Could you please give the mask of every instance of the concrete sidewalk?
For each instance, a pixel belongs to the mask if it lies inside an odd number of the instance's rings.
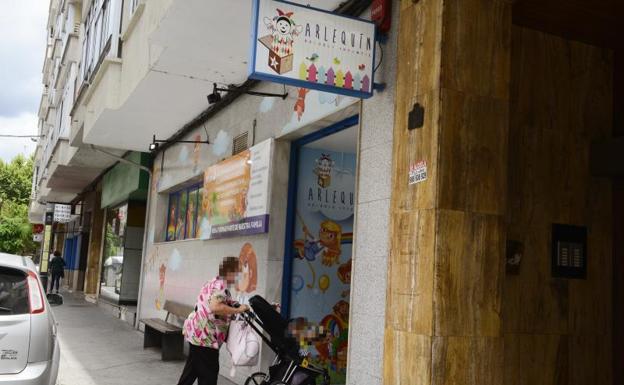
[[[143,349],[143,334],[133,328],[125,322],[115,318],[104,310],[69,293],[64,293],[64,304],[53,309],[59,325],[59,337],[61,345],[61,360],[57,385],[140,385],[144,384],[157,385],[175,385],[183,368],[184,361],[168,362],[161,361],[159,349]],[[221,376],[219,385],[235,385]]]

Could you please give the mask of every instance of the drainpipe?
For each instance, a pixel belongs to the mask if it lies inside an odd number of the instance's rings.
[[[106,155],[119,161],[119,162],[135,166],[148,173],[148,187],[146,209],[144,224],[143,246],[141,256],[141,271],[139,279],[139,286],[137,306],[137,311],[134,324],[135,329],[139,329],[139,315],[141,306],[144,271],[144,265],[147,248],[147,237],[149,230],[149,223],[151,203],[152,181],[153,174],[151,169],[142,165],[131,161],[105,150],[90,144],[90,148],[95,151]]]

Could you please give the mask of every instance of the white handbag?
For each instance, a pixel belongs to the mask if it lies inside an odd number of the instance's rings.
[[[238,366],[253,366],[257,364],[261,343],[261,339],[247,322],[243,320],[233,320],[230,324],[226,343],[227,345],[227,349],[231,356],[233,365],[230,374],[231,378],[235,376],[235,368]]]

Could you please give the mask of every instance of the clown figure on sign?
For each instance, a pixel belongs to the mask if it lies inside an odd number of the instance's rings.
[[[290,54],[293,52],[293,46],[294,38],[301,33],[303,28],[301,25],[297,25],[293,19],[293,12],[285,12],[277,8],[277,15],[272,18],[266,17],[263,20],[272,37],[271,49],[282,57]]]

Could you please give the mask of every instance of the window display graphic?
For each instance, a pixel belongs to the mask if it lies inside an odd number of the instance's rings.
[[[270,139],[206,169],[204,176],[204,180],[201,213],[200,238],[209,239],[264,233],[268,231],[269,216],[268,212],[270,169],[273,140]]]
[[[198,184],[169,194],[169,202],[167,222],[166,241],[170,241],[197,238],[198,218],[199,206],[201,206],[202,190]]]
[[[345,384],[348,342],[349,312],[349,294],[351,278],[351,267],[353,216],[354,211],[356,158],[355,154],[337,152],[303,147],[300,153],[298,172],[294,253],[292,276],[290,318],[303,318],[319,331],[319,336],[313,340],[309,350],[309,361],[330,368],[332,384]]]

